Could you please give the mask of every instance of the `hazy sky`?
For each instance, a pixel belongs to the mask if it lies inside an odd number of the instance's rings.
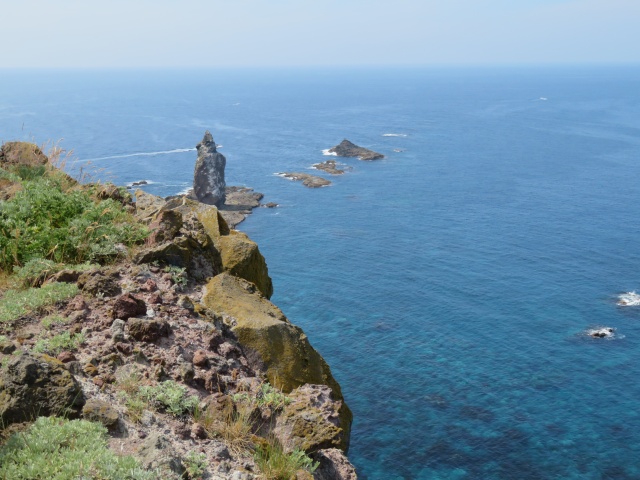
[[[640,0],[224,0],[0,0],[0,14],[3,18],[0,48],[0,67],[145,67],[301,65],[467,64],[612,63],[640,62]]]

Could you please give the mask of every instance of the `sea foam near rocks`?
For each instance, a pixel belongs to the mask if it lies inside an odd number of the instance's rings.
[[[339,155],[335,152],[330,152],[330,149],[323,149],[322,151],[323,155],[328,156],[337,156]]]
[[[630,292],[626,292],[618,296],[617,304],[620,306],[640,306],[640,294],[636,293],[636,291],[632,291]]]

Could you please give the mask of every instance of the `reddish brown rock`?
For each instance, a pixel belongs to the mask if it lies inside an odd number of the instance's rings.
[[[314,460],[320,464],[314,474],[314,480],[357,480],[356,470],[341,450],[337,449],[326,449],[316,452],[313,456]]]
[[[157,305],[158,304],[162,304],[163,302],[162,296],[158,293],[156,292],[149,295],[147,301],[149,304],[153,304]]]
[[[197,350],[194,354],[193,359],[193,363],[195,366],[202,367],[202,368],[206,367],[208,363],[208,359],[205,351],[201,350]]]
[[[62,351],[57,357],[57,359],[63,363],[68,363],[76,360],[76,358],[72,352],[66,351]]]
[[[139,289],[145,292],[153,292],[157,290],[157,283],[152,279],[147,279],[145,283]]]
[[[115,301],[112,312],[112,318],[118,318],[124,320],[140,315],[145,314],[147,309],[145,302],[129,293],[126,293],[122,295]]]

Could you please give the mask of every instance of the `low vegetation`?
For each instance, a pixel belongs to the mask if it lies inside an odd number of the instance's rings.
[[[80,479],[106,479],[150,480],[158,478],[154,472],[146,471],[140,467],[136,460],[129,456],[118,456],[108,448],[106,428],[99,424],[81,420],[70,420],[54,417],[41,417],[25,432],[14,434],[4,447],[0,447],[0,479],[44,479],[57,480]]]
[[[78,288],[76,284],[57,283],[51,283],[38,288],[30,288],[25,290],[13,289],[5,291],[4,294],[0,299],[0,322],[10,322],[22,316],[32,312],[36,312],[58,302],[71,298],[78,292]]]

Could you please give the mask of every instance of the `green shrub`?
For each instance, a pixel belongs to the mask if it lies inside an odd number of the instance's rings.
[[[183,460],[184,465],[189,479],[200,479],[204,473],[207,465],[206,460],[206,455],[202,453],[198,453],[190,451]]]
[[[35,352],[46,353],[53,356],[57,356],[61,351],[75,351],[85,340],[84,335],[80,333],[71,335],[69,332],[64,332],[50,338],[38,340],[33,349]]]
[[[41,324],[45,329],[49,329],[56,325],[63,325],[67,323],[68,319],[60,315],[48,315],[41,320]]]
[[[306,455],[304,451],[297,449],[290,453],[286,453],[278,440],[270,437],[267,441],[258,447],[254,455],[254,459],[258,468],[266,480],[288,480],[295,478],[297,470],[305,470],[312,473],[317,469],[319,463],[315,463]]]
[[[24,267],[14,267],[15,274],[21,285],[25,287],[30,287],[39,286],[49,277],[59,270],[55,262],[41,258],[33,258],[25,263]]]
[[[87,190],[79,189],[63,190],[63,180],[58,176],[44,176],[23,182],[23,188],[12,198],[0,204],[0,268],[9,270],[14,266],[22,266],[31,260],[43,258],[59,263],[82,263],[88,261],[105,262],[113,259],[121,253],[117,244],[130,245],[141,242],[147,235],[147,228],[137,223],[121,204],[111,199],[96,201]]]
[[[175,416],[179,416],[186,413],[192,413],[198,404],[198,396],[187,396],[187,388],[171,380],[167,380],[155,386],[144,386],[140,388],[139,395],[157,407],[164,409]]]
[[[45,479],[50,480],[95,479],[105,480],[110,479],[144,480],[157,478],[156,473],[143,470],[134,458],[127,456],[118,456],[108,448],[106,428],[99,424],[81,420],[69,420],[53,417],[41,417],[25,432],[13,435],[4,447],[0,447],[0,479]]]
[[[56,283],[52,283],[39,288],[30,288],[26,290],[7,290],[0,300],[0,322],[7,322],[15,320],[21,316],[44,307],[51,305],[74,296],[78,293],[78,288],[76,284]]]
[[[291,403],[291,399],[279,390],[270,385],[268,382],[264,382],[261,386],[259,391],[256,395],[255,398],[246,393],[237,393],[232,396],[233,401],[237,403],[242,403],[249,404],[254,403],[258,406],[262,407],[263,406],[278,410]]]

